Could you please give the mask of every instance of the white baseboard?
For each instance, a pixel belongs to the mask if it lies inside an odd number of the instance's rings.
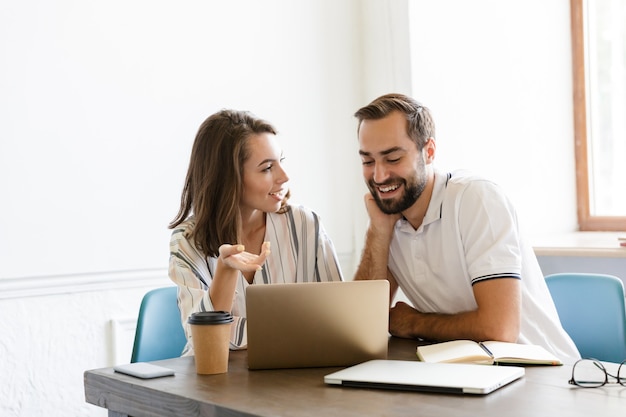
[[[166,268],[132,271],[118,271],[52,276],[9,278],[0,278],[0,299],[20,298],[27,297],[60,294],[65,294],[126,288],[134,288],[146,286],[164,286],[169,284],[174,285],[169,279]]]
[[[8,278],[0,278],[0,299],[6,299],[61,294],[67,294],[114,289],[174,285],[168,278],[167,268],[154,268],[145,270],[125,271],[117,271],[48,276]],[[338,258],[346,279],[352,279],[353,270],[353,253],[338,253]]]

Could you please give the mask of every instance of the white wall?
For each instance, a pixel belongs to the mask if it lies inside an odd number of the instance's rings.
[[[223,107],[247,108],[277,124],[288,161],[294,200],[314,208],[320,215],[338,251],[349,278],[361,248],[366,218],[362,205],[363,187],[352,113],[378,95],[392,91],[412,93],[434,110],[438,128],[440,166],[477,168],[507,187],[533,229],[557,232],[574,230],[574,194],[568,1],[507,3],[493,1],[413,0],[408,2],[417,18],[412,37],[417,55],[409,56],[405,1],[393,0],[232,0],[228,2],[190,1],[25,1],[0,3],[0,193],[3,202],[0,219],[0,389],[0,416],[106,415],[103,410],[84,403],[82,371],[125,360],[115,356],[110,320],[135,317],[142,294],[150,288],[167,284],[168,222],[176,213],[189,152],[197,128],[207,115]],[[563,197],[552,196],[556,186]]]
[[[133,1],[89,2],[31,0],[4,4],[1,14],[2,53],[0,111],[3,115],[0,175],[4,204],[0,234],[12,238],[1,240],[0,271],[2,278],[140,269],[166,266],[169,222],[176,214],[192,141],[198,127],[208,115],[224,107],[248,109],[278,125],[291,173],[294,199],[318,210],[332,231],[349,222],[351,198],[335,184],[336,175],[346,176],[352,183],[358,178],[343,156],[351,151],[343,139],[353,130],[352,110],[357,106],[358,76],[358,22],[353,1],[325,2],[254,1],[208,2]],[[350,252],[350,234],[335,233],[338,250]]]
[[[554,1],[532,0],[520,2],[489,0],[472,1],[456,0],[411,0],[410,4],[412,17],[411,38],[413,45],[412,67],[414,96],[433,111],[437,128],[437,165],[445,169],[468,168],[483,174],[503,186],[514,201],[530,236],[577,231],[574,154],[571,49],[569,14],[569,2],[565,0]]]

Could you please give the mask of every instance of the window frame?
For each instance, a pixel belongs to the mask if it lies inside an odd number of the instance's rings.
[[[580,231],[626,231],[626,216],[597,216],[591,215],[590,208],[588,145],[587,110],[587,91],[585,57],[586,53],[585,46],[584,8],[586,0],[570,0],[571,28],[573,73],[573,99],[575,155],[578,223]]]

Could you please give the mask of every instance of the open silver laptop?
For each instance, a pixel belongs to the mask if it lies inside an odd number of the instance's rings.
[[[323,378],[326,384],[354,387],[449,393],[458,394],[487,394],[524,376],[526,371],[523,367],[468,364],[430,363],[416,361],[394,360],[371,360],[327,375]]]
[[[348,366],[373,359],[386,358],[388,345],[389,283],[385,280],[366,280],[362,281],[252,285],[247,288],[246,297],[248,344],[248,369],[302,368],[307,367]]]

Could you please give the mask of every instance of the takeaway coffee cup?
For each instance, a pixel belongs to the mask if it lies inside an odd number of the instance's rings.
[[[231,314],[225,311],[196,312],[189,317],[188,322],[191,326],[195,357],[196,370],[198,374],[212,374],[227,373],[228,367],[230,331],[233,318]]]

